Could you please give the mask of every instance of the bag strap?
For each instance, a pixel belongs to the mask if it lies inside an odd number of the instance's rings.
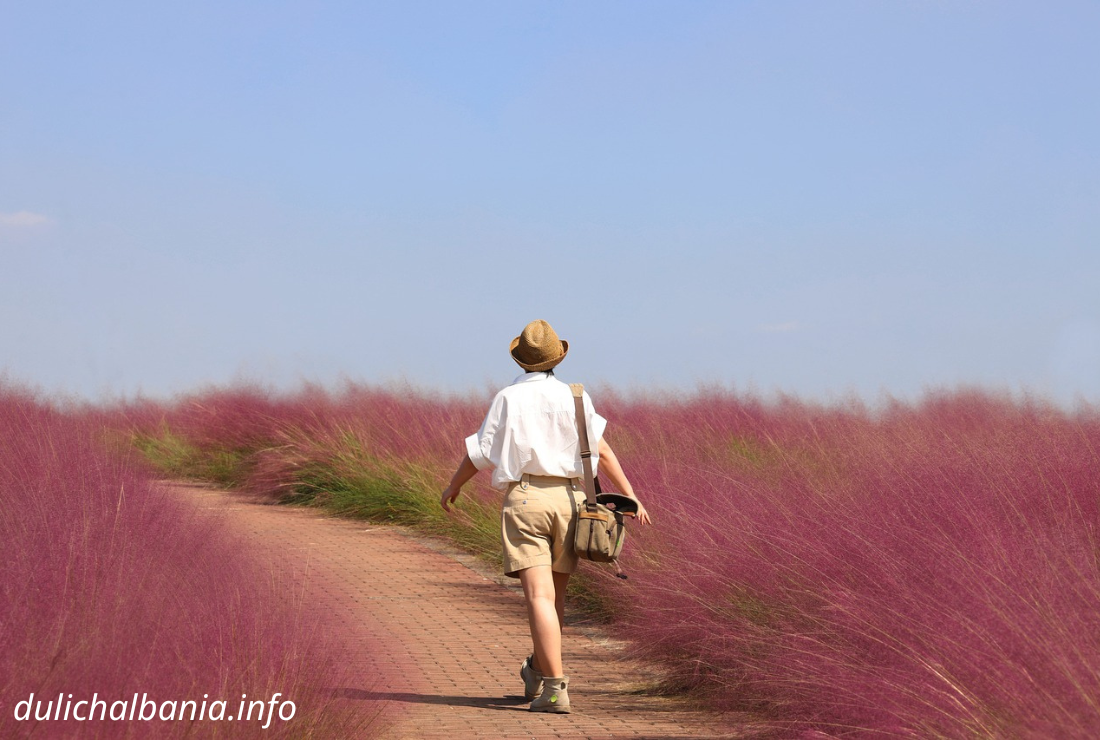
[[[577,428],[578,428],[580,451],[584,471],[585,481],[586,506],[589,511],[594,511],[597,505],[596,498],[596,490],[591,459],[591,451],[583,405],[583,384],[574,383],[569,385],[574,398]]]

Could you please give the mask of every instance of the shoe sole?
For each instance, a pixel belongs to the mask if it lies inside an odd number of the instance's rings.
[[[572,712],[569,706],[558,706],[554,705],[543,708],[530,708],[529,711],[539,713],[553,713],[568,714]]]

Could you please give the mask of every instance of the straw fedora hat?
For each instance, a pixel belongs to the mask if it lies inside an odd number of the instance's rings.
[[[545,320],[535,320],[528,324],[520,335],[512,340],[510,347],[511,356],[521,367],[530,372],[549,370],[562,361],[568,352],[568,342],[560,339],[552,327]]]

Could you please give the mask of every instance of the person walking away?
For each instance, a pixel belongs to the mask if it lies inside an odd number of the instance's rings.
[[[441,505],[448,513],[460,494],[460,488],[481,470],[492,469],[491,486],[503,492],[501,523],[504,574],[521,580],[534,652],[522,662],[520,670],[531,712],[569,713],[568,679],[562,665],[561,646],[566,586],[579,561],[574,549],[575,515],[585,499],[574,399],[568,385],[555,378],[554,368],[566,357],[569,347],[545,320],[531,321],[510,344],[510,357],[526,371],[494,397],[479,431],[465,439],[466,453],[441,497]],[[638,500],[604,434],[607,421],[596,412],[587,391],[583,395],[584,414],[593,446],[592,463],[622,493]],[[637,521],[644,525],[652,524],[647,510],[638,502]]]

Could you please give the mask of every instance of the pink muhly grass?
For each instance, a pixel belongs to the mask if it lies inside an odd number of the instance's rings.
[[[638,639],[639,652],[671,661],[678,681],[709,692],[719,706],[762,710],[791,731],[814,729],[842,735],[1093,737],[1100,728],[1100,630],[1100,580],[1094,535],[1100,498],[1100,425],[1089,416],[1073,418],[1037,403],[1017,405],[975,393],[933,398],[915,408],[898,405],[874,419],[865,409],[822,409],[786,402],[764,414],[758,404],[715,396],[702,406],[624,406],[616,416],[634,453],[620,453],[661,520],[654,532],[639,532],[625,565],[635,571],[623,623]]]
[[[0,735],[59,737],[297,736],[305,730],[336,733],[365,729],[379,708],[367,702],[355,714],[333,704],[330,693],[341,673],[328,646],[332,637],[324,618],[302,605],[301,595],[280,580],[278,563],[263,565],[249,556],[219,521],[152,480],[137,461],[105,452],[104,412],[58,412],[24,393],[0,386],[0,541],[4,548],[0,592]],[[146,694],[157,702],[224,699],[233,715],[243,693],[251,700],[268,699],[276,692],[298,704],[293,721],[273,721],[266,731],[257,722],[119,721],[14,721],[15,704],[32,694],[43,704],[71,694],[74,702],[96,694],[108,703]]]
[[[452,470],[465,451],[461,439],[479,427],[488,399],[439,398],[411,391],[398,393],[349,384],[334,392],[311,386],[296,394],[282,395],[245,387],[188,396],[155,414],[139,413],[129,419],[132,429],[152,437],[167,431],[208,454],[232,453],[240,456],[233,484],[245,491],[284,499],[298,486],[303,473],[319,470],[351,474],[373,467],[378,472],[391,472],[396,468],[408,474],[412,466],[427,471],[432,480],[424,482],[433,487]]]

